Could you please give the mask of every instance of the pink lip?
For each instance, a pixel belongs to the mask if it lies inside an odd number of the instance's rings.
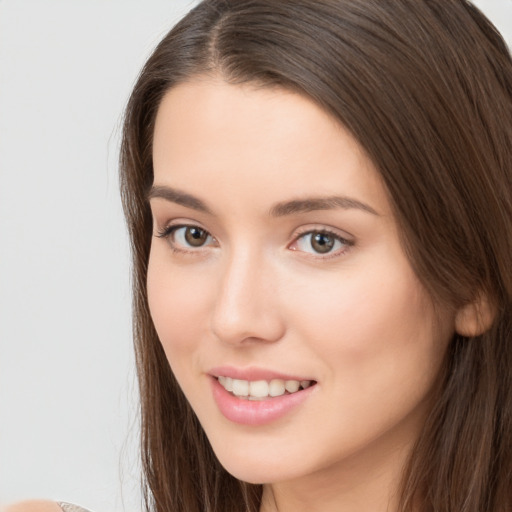
[[[312,381],[312,378],[302,376],[290,375],[266,369],[255,367],[243,368],[237,368],[230,366],[213,367],[208,373],[214,377],[224,376],[236,379],[252,381],[263,380],[269,381],[273,379],[290,380],[294,380],[301,381],[308,380]]]
[[[281,418],[303,403],[317,389],[316,384],[304,390],[264,400],[253,401],[236,397],[225,389],[214,376],[211,379],[213,397],[221,413],[229,420],[235,423],[245,425],[256,426],[268,424]],[[267,380],[259,377],[256,379]],[[290,380],[300,380],[298,379],[287,379]]]

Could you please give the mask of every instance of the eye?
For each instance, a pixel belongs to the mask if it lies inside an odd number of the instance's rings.
[[[206,246],[211,245],[215,240],[207,231],[197,226],[187,225],[178,225],[174,226],[171,226],[158,233],[158,237],[163,238],[167,238],[172,248],[176,250],[184,250],[197,249]]]
[[[290,248],[293,250],[299,250],[303,252],[318,255],[324,255],[342,252],[354,243],[334,233],[323,230],[316,230],[314,231],[310,231],[299,236]]]

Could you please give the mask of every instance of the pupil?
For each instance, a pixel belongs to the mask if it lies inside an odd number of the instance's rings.
[[[334,245],[334,241],[333,237],[323,233],[316,233],[312,238],[312,246],[315,251],[319,253],[327,253],[332,249]]]
[[[206,241],[207,235],[205,231],[197,228],[187,228],[185,234],[185,238],[188,244],[195,247],[199,247],[203,245]]]

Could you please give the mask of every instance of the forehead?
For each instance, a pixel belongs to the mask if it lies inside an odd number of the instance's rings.
[[[359,144],[343,126],[307,97],[283,89],[271,88],[258,88],[253,85],[232,85],[221,80],[199,79],[176,86],[165,94],[158,111],[154,131],[153,154],[155,184],[190,190],[206,198],[224,189],[220,196],[232,200],[234,195],[250,197],[252,202],[257,202],[257,196],[280,201],[284,196],[327,195],[338,193],[357,195],[378,202],[382,211],[382,201],[387,202],[379,175]]]

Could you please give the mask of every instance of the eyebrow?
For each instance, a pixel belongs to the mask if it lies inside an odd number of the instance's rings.
[[[152,186],[147,195],[148,200],[155,198],[161,198],[166,200],[204,213],[211,214],[210,209],[206,206],[204,202],[192,195],[171,187],[163,186]]]
[[[345,196],[329,196],[327,197],[313,197],[280,202],[271,207],[269,212],[271,217],[281,217],[301,213],[324,210],[343,209],[358,209],[367,213],[379,216],[376,210],[367,204],[356,199]],[[196,197],[180,190],[165,186],[152,186],[147,195],[148,200],[155,198],[161,198],[166,200],[204,213],[213,214],[203,201]]]
[[[377,211],[367,204],[353,198],[342,196],[330,196],[326,197],[315,197],[293,200],[279,203],[271,207],[270,214],[275,217],[279,217],[300,213],[305,213],[313,211],[339,209],[358,209],[378,216]]]

